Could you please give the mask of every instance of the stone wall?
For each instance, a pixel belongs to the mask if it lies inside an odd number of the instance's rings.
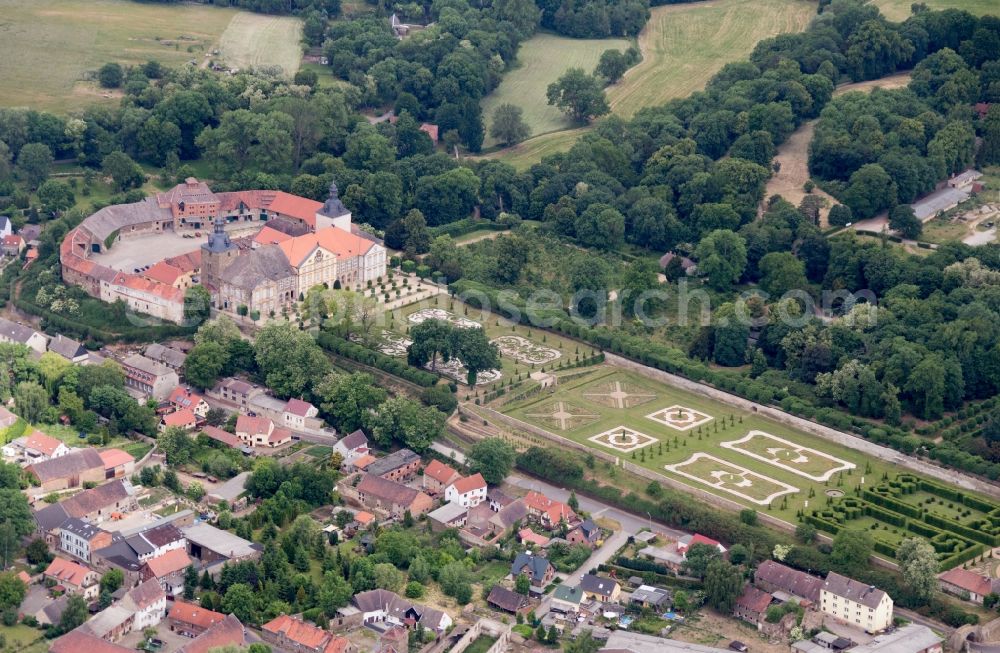
[[[497,640],[485,653],[502,653],[506,650],[509,643],[512,630],[512,626],[489,619],[479,619],[474,623],[460,640],[450,649],[449,653],[461,653],[477,639],[482,635],[496,637]]]

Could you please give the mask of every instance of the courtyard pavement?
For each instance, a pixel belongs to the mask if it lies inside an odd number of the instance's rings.
[[[174,232],[167,231],[159,234],[140,236],[119,241],[109,251],[91,256],[92,260],[119,271],[132,273],[135,269],[154,264],[167,258],[198,250],[203,243],[207,241],[207,231],[202,231],[202,238],[186,238]]]

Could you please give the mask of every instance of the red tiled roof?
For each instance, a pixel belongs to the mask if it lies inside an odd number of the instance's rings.
[[[291,439],[291,431],[283,428],[274,428],[271,433],[268,439],[268,443],[280,443]]]
[[[185,549],[174,549],[146,561],[146,565],[156,578],[161,578],[184,569],[191,564],[191,559],[189,558]]]
[[[743,590],[742,594],[736,599],[736,605],[743,608],[756,613],[762,613],[766,611],[772,600],[772,595],[748,584]]]
[[[319,653],[341,653],[349,648],[350,642],[345,638],[337,636],[330,632],[296,618],[286,615],[281,615],[262,626],[262,630],[278,635],[282,635],[302,647],[310,649]]]
[[[181,408],[195,408],[205,399],[199,394],[194,392],[189,389],[182,386],[178,386],[173,389],[168,397],[167,401],[172,404]]]
[[[203,608],[195,604],[186,602],[181,600],[175,600],[168,616],[169,619],[196,626],[206,629],[226,618],[224,614]]]
[[[278,191],[266,208],[271,211],[299,219],[315,227],[315,215],[324,205],[320,202],[283,192]]]
[[[575,512],[566,504],[551,499],[540,493],[530,490],[523,500],[528,509],[548,516],[549,520],[554,524],[564,520],[570,521],[575,516]]]
[[[939,576],[940,580],[980,596],[986,596],[992,592],[992,584],[989,578],[960,567],[956,567]]]
[[[134,653],[131,649],[109,642],[81,629],[75,629],[53,641],[48,648],[50,653],[79,653],[85,651],[89,653]]]
[[[102,459],[106,469],[110,469],[127,464],[135,460],[132,455],[120,449],[114,448],[99,452]]]
[[[373,514],[366,511],[359,511],[355,513],[354,518],[359,524],[366,526],[372,522],[375,518]]]
[[[62,443],[61,441],[35,429],[29,436],[25,444],[27,448],[37,450],[50,457]]]
[[[437,143],[439,139],[439,129],[438,125],[433,124],[429,123],[424,123],[420,125],[419,130],[424,132],[428,134],[428,135],[434,143]]]
[[[162,418],[165,426],[170,427],[184,427],[193,426],[197,421],[196,417],[191,409],[184,408],[166,415]]]
[[[487,486],[486,482],[480,473],[477,473],[473,475],[459,479],[453,483],[453,485],[459,494],[466,494],[481,489],[485,489]]]
[[[206,436],[223,443],[229,446],[236,447],[240,446],[240,441],[236,436],[215,426],[206,425],[201,430]]]
[[[46,577],[50,577],[54,578],[61,583],[67,583],[78,587],[82,587],[87,575],[91,573],[89,569],[77,563],[61,558],[56,557],[50,564],[44,573]]]
[[[253,239],[254,242],[260,245],[268,245],[281,243],[293,237],[292,236],[268,226],[264,226]]]
[[[429,477],[442,484],[450,483],[459,473],[449,466],[435,459],[430,462],[424,470],[424,475]]]
[[[238,618],[231,614],[220,621],[216,622],[196,638],[179,649],[177,653],[206,653],[211,650],[217,650],[223,647],[234,646],[241,649],[246,642],[246,631]]]
[[[20,247],[24,243],[24,239],[19,235],[12,234],[4,236],[3,241],[3,246],[16,246]]]
[[[305,417],[309,414],[307,413],[315,407],[308,402],[299,399],[293,398],[286,403],[285,411],[297,416]]]
[[[27,585],[30,585],[31,581],[31,577],[24,571],[22,570],[18,572],[17,576],[21,581]]]
[[[721,543],[709,537],[696,533],[688,544],[687,549],[696,544],[703,544],[717,548],[721,547]]]
[[[518,537],[521,542],[533,544],[543,548],[551,539],[540,534],[536,534],[532,529],[527,527],[522,529],[518,532]]]
[[[165,261],[160,261],[142,273],[145,278],[172,286],[179,278],[185,274],[183,270],[170,264]]]
[[[376,457],[370,454],[365,454],[360,456],[351,463],[353,467],[357,469],[362,470],[366,468],[372,463],[378,459]]]
[[[173,267],[177,268],[186,273],[198,270],[201,266],[201,252],[200,248],[187,253],[164,259],[165,262]]]
[[[273,427],[273,424],[269,418],[259,416],[255,417],[240,414],[237,420],[236,427],[236,433],[246,433],[252,436],[269,434]]]

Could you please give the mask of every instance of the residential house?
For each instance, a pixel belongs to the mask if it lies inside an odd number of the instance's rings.
[[[24,461],[23,466],[65,456],[74,450],[61,441],[37,430],[33,430],[30,434],[17,439],[3,447],[3,455],[8,458],[16,458]]]
[[[529,609],[531,604],[527,597],[497,584],[492,589],[487,598],[487,603],[499,611],[511,614],[516,614],[521,613]]]
[[[1000,593],[1000,579],[992,578],[961,567],[957,567],[938,575],[938,583],[941,590],[978,604],[982,604],[985,597],[992,593]]]
[[[134,653],[134,650],[105,640],[79,627],[52,641],[49,647],[49,653]]]
[[[114,448],[100,451],[100,455],[105,467],[105,478],[112,479],[128,477],[133,474],[135,467],[135,460],[132,455],[120,449]]]
[[[184,573],[186,569],[193,562],[184,549],[173,549],[158,556],[152,557],[145,561],[140,570],[140,576],[144,582],[154,578],[169,596],[178,596],[183,592],[184,582]]]
[[[751,585],[747,584],[735,602],[733,613],[735,617],[759,627],[765,620],[767,610],[773,600],[772,595]]]
[[[47,349],[48,339],[44,334],[29,327],[11,321],[4,318],[0,318],[0,342],[24,345],[38,354],[43,354]]]
[[[754,574],[754,585],[782,600],[787,600],[792,598],[808,602],[814,605],[819,603],[823,580],[819,578],[772,560],[766,560],[759,564]]]
[[[329,631],[305,622],[298,618],[283,614],[263,625],[261,629],[264,640],[280,649],[294,653],[353,653],[357,649],[347,638],[339,636]]]
[[[97,572],[75,562],[63,558],[55,557],[43,573],[43,578],[53,580],[69,594],[79,595],[88,600],[97,598],[99,590],[99,576]]]
[[[262,546],[246,540],[228,531],[223,530],[204,522],[200,522],[180,529],[187,542],[188,551],[192,557],[207,565],[258,559],[262,552]]]
[[[362,504],[369,508],[387,513],[401,518],[408,510],[413,517],[417,517],[431,510],[434,501],[425,493],[380,476],[364,473],[356,488],[358,499]]]
[[[564,522],[569,524],[576,521],[577,517],[574,511],[566,504],[549,498],[542,494],[535,491],[529,491],[524,499],[529,514],[539,522],[545,528],[552,529],[557,527]]]
[[[241,447],[241,442],[235,435],[217,427],[209,425],[201,427],[200,432],[206,436],[221,443],[231,447]]]
[[[685,556],[691,547],[698,544],[715,547],[723,556],[728,550],[718,541],[703,535],[696,533],[697,534],[684,536],[677,541],[677,550],[680,554]]]
[[[447,487],[462,476],[458,471],[434,458],[423,470],[422,486],[425,492],[433,496],[444,492]]]
[[[531,591],[537,594],[542,594],[546,586],[550,584],[554,578],[555,570],[546,558],[534,555],[529,552],[519,552],[510,567],[510,576],[515,578],[521,575],[527,575],[531,584]]]
[[[466,530],[472,535],[479,538],[489,540],[509,532],[516,526],[525,522],[528,516],[528,509],[523,500],[519,499],[494,512],[485,502],[469,510]]]
[[[19,256],[26,246],[25,240],[20,235],[14,234],[9,234],[2,237],[2,253],[6,256]]]
[[[167,617],[168,628],[172,631],[186,637],[196,638],[214,625],[224,620],[226,615],[200,607],[196,604],[180,600],[175,600]]]
[[[97,450],[91,448],[75,449],[67,454],[59,457],[31,464],[26,467],[26,471],[37,479],[41,492],[49,492],[71,488],[79,487],[84,483],[99,483],[105,479],[105,473],[104,464]]]
[[[452,528],[461,528],[468,522],[468,508],[456,503],[447,503],[427,514],[428,518],[431,522],[432,530],[439,531],[446,530]]]
[[[240,415],[237,420],[236,427],[236,435],[246,446],[272,448],[286,444],[291,441],[291,432],[283,428],[276,428],[272,420],[264,417],[252,417],[248,415]]]
[[[55,353],[71,363],[78,364],[82,364],[87,361],[89,357],[89,352],[80,342],[59,334],[49,340],[48,347],[48,351]]]
[[[138,505],[135,495],[135,489],[128,479],[123,478],[111,481],[105,484],[83,491],[60,502],[69,516],[76,517],[92,523],[99,523],[118,514],[123,514],[137,509]]]
[[[94,615],[79,628],[109,642],[117,642],[133,630],[134,613],[117,602]]]
[[[41,626],[57,625],[59,623],[72,595],[64,594],[48,602],[39,609],[35,611],[33,615]],[[23,610],[24,605],[20,606]]]
[[[445,491],[445,499],[450,503],[456,503],[464,507],[469,508],[474,507],[486,501],[487,489],[487,483],[479,472],[467,477],[460,478],[448,486]]]
[[[307,428],[314,428],[319,425],[317,423],[318,408],[310,403],[299,399],[293,398],[288,401],[282,414],[283,426],[293,430],[303,430]]]
[[[263,393],[262,389],[244,381],[234,378],[227,378],[219,383],[215,388],[214,392],[223,399],[236,404],[241,407],[247,407],[251,399],[257,395]]]
[[[339,453],[345,465],[351,463],[358,457],[370,454],[370,449],[367,437],[363,431],[359,429],[342,438],[334,445],[333,449],[335,453]]]
[[[121,570],[130,584],[134,584],[140,580],[142,568],[145,562],[150,559],[176,549],[185,550],[186,540],[178,528],[173,523],[162,523],[138,532],[125,535],[115,535],[110,545],[92,552],[92,565],[103,573],[114,568]]]
[[[170,393],[167,398],[167,402],[176,410],[188,409],[197,417],[203,419],[207,416],[210,407],[206,400],[199,394],[189,388],[182,386],[176,386]]]
[[[517,532],[518,541],[525,545],[530,545],[539,548],[543,548],[549,545],[551,538],[545,536],[534,532],[530,527],[526,527]]]
[[[366,468],[366,473],[386,479],[402,483],[413,477],[419,469],[421,461],[419,455],[409,449],[404,448],[378,459]]]
[[[76,518],[70,517],[59,528],[60,541],[59,549],[87,563],[91,562],[91,552],[110,546],[112,539],[112,534],[100,528]]]
[[[145,357],[167,366],[175,371],[180,372],[186,360],[186,354],[180,350],[158,343],[152,343],[146,347],[143,353]]]
[[[229,614],[223,620],[216,622],[190,642],[177,649],[177,653],[209,653],[209,651],[224,649],[231,647],[236,647],[243,650],[253,642],[247,635],[246,629],[236,616]]]
[[[154,580],[148,580],[129,590],[120,602],[123,606],[132,611],[134,615],[132,630],[137,632],[148,627],[154,627],[160,623],[166,615],[167,597],[161,586]]]
[[[450,616],[442,611],[413,603],[388,590],[378,589],[356,594],[352,599],[352,604],[361,614],[363,624],[383,623],[392,626],[418,625],[439,635],[449,628],[453,622]]]
[[[606,602],[617,603],[621,592],[620,585],[614,580],[596,575],[596,574],[589,573],[582,576],[579,584],[584,593],[584,597],[589,600],[596,600],[602,602]]]
[[[592,549],[596,548],[600,539],[601,532],[599,527],[590,519],[588,518],[569,531],[565,539],[572,544],[585,544]]]
[[[132,354],[120,362],[125,376],[126,387],[148,397],[152,397],[158,400],[164,400],[169,394],[172,389],[178,385],[179,379],[176,371],[158,362],[139,354]]]
[[[555,589],[552,595],[550,605],[551,609],[566,615],[575,615],[579,612],[583,599],[583,590],[578,586],[559,585]]]
[[[830,571],[821,589],[820,600],[821,611],[841,621],[861,628],[870,633],[882,632],[892,624],[893,610],[893,601],[886,592],[875,587]]]
[[[197,426],[198,419],[194,412],[189,408],[183,408],[162,416],[158,428],[159,432],[163,432],[170,428],[179,428],[185,431],[193,431]]]
[[[668,610],[672,607],[672,596],[669,590],[664,589],[642,584],[640,584],[631,594],[629,598],[629,604],[643,608],[648,608],[660,612]]]

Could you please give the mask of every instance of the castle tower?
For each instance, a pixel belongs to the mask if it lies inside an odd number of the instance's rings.
[[[351,226],[352,218],[351,213],[339,198],[339,192],[335,180],[331,180],[328,197],[324,204],[316,213],[316,230],[332,226],[338,227],[347,231],[351,231]]]
[[[216,215],[213,226],[213,232],[209,235],[208,240],[201,248],[202,259],[201,266],[202,283],[213,293],[220,288],[221,273],[236,259],[239,253],[239,248],[233,244],[225,229],[225,219],[220,215]]]

